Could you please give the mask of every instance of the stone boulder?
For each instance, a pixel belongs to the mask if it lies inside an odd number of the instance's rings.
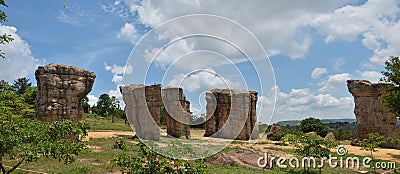
[[[270,132],[269,130],[269,134],[268,132],[266,136],[267,139],[271,139],[274,135],[279,134],[283,131],[281,131],[281,126],[280,128],[279,124],[274,123],[271,127]]]
[[[231,139],[243,140],[256,139],[259,137],[256,113],[257,93],[256,91],[241,90],[219,89],[214,89],[207,92],[206,95],[207,104],[206,109],[206,114],[207,118],[206,125],[206,131],[204,136],[209,137],[213,137]]]
[[[190,102],[186,101],[185,94],[184,96],[182,88],[172,87],[162,89],[163,102],[164,106],[163,114],[165,122],[167,126],[167,134],[174,137],[179,138],[184,137],[188,139],[190,138],[190,119],[191,115],[190,110]]]
[[[335,137],[334,133],[330,132],[324,137],[325,140],[336,141],[336,137]]]
[[[43,121],[55,121],[63,119],[70,119],[74,121],[80,120],[83,116],[84,112],[80,104],[81,100],[91,91],[96,75],[92,72],[74,66],[70,66],[58,64],[51,64],[46,66],[39,66],[35,73],[35,77],[37,81],[37,88],[38,90],[36,98],[37,103],[36,110],[37,119]]]
[[[312,131],[312,132],[305,133],[308,135],[312,135],[317,136],[318,135],[317,132]]]
[[[158,125],[159,124],[160,110],[160,104],[157,104],[157,101],[160,102],[157,98],[162,99],[158,95],[159,93],[161,97],[161,92],[156,91],[158,89],[158,85],[151,87],[147,87],[143,85],[133,84],[132,85],[122,86],[121,85],[120,90],[123,96],[123,100],[125,104],[125,110],[126,116],[132,126],[133,125],[137,137],[147,140],[156,140],[156,141],[160,139],[160,129]],[[152,90],[156,88],[155,92]]]
[[[352,145],[356,145],[360,141],[364,139],[368,138],[368,134],[378,132],[381,136],[396,138],[400,138],[398,129],[396,125],[397,121],[396,117],[388,108],[383,105],[381,98],[382,94],[386,93],[387,84],[377,83],[379,84],[374,84],[368,81],[364,80],[348,80],[347,84],[349,92],[353,95],[355,104],[354,112],[357,120],[357,124],[355,137],[353,138]],[[384,143],[382,147],[397,148],[394,144],[390,143]]]

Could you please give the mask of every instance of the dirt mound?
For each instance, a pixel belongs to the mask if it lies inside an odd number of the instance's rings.
[[[236,164],[253,168],[260,168],[257,163],[259,157],[263,157],[263,154],[258,152],[251,151],[245,150],[232,150],[232,151],[220,153],[216,154],[215,157],[212,157],[207,159],[207,163],[214,165],[228,165],[232,166]]]

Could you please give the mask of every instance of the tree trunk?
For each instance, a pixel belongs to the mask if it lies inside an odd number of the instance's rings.
[[[16,165],[9,170],[5,172],[5,174],[9,174],[14,171],[14,170],[18,168],[18,166],[20,166],[24,160],[24,158],[22,158]]]
[[[3,174],[7,172],[6,171],[3,165],[2,156],[0,153],[0,164],[1,170]]]

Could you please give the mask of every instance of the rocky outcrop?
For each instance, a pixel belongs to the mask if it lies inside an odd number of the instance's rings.
[[[381,99],[381,95],[386,92],[386,84],[372,84],[371,82],[364,80],[348,80],[347,84],[349,91],[354,97],[355,107],[354,111],[357,121],[356,133],[354,139],[353,137],[352,145],[356,145],[358,141],[368,138],[368,134],[378,132],[381,136],[396,138],[400,138],[398,130],[396,126],[396,118],[394,114],[390,112],[388,108],[384,106]],[[388,147],[392,148],[396,146],[390,143],[382,144],[382,147]]]
[[[336,138],[333,132],[331,132],[327,134],[324,138],[326,140],[332,141],[336,141]]]
[[[123,100],[125,104],[125,112],[128,120],[135,130],[136,136],[142,139],[149,140],[160,140],[160,129],[158,125],[160,120],[160,112],[161,90],[161,86],[159,85],[146,86],[142,85],[132,84],[133,85],[121,86],[120,90],[123,96]]]
[[[161,84],[153,84],[155,85],[145,86],[145,97],[148,109],[155,122],[156,122],[159,127],[160,125],[160,109],[162,100],[161,91]]]
[[[63,119],[70,119],[74,121],[80,120],[83,116],[84,112],[80,105],[80,101],[91,91],[96,75],[92,72],[87,71],[77,67],[58,64],[51,64],[46,66],[39,66],[35,73],[35,77],[37,81],[37,86],[38,90],[36,98],[37,102],[36,111],[37,119],[43,121],[55,121]]]
[[[274,135],[280,134],[282,132],[281,130],[281,126],[280,128],[279,124],[274,123],[271,127],[269,133],[267,133],[266,137],[267,139],[271,139]]]
[[[259,137],[258,132],[257,120],[256,113],[257,93],[256,91],[240,90],[218,89],[214,89],[206,93],[207,106],[206,107],[207,116],[206,127],[206,131],[204,136],[209,137],[214,137],[231,139],[244,140],[255,139]]]
[[[171,88],[162,89],[163,101],[164,106],[163,115],[165,122],[167,126],[167,134],[174,137],[178,138],[185,137],[188,139],[190,138],[190,126],[189,128],[190,122],[190,102],[186,101],[185,94],[184,96],[182,88],[170,87]]]

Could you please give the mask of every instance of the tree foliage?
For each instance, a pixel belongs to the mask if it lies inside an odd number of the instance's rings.
[[[74,157],[86,149],[86,144],[79,141],[76,137],[87,135],[88,126],[83,123],[74,123],[69,120],[65,120],[54,122],[41,122],[33,119],[35,116],[34,104],[35,105],[36,88],[31,86],[24,77],[15,81],[19,85],[9,85],[5,80],[0,81],[0,154],[0,169],[1,173],[10,173],[24,162],[29,162],[36,161],[40,156],[45,157],[53,158],[68,164],[74,161]],[[6,168],[4,163],[6,159],[18,160],[12,164],[9,162],[6,164],[14,167]]]
[[[326,140],[321,137],[317,135],[306,134],[302,133],[304,134],[297,135],[289,134],[285,135],[282,139],[283,142],[287,142],[294,145],[296,149],[295,150],[296,154],[303,157],[313,157],[317,159],[323,158],[324,157],[328,157],[331,153],[329,149],[338,146],[338,142],[334,141]],[[304,173],[309,173],[310,171],[309,170],[311,166],[306,167],[305,165],[304,167]]]
[[[107,116],[109,115],[112,108],[112,101],[109,95],[107,94],[101,94],[97,103],[96,107],[96,113],[99,115],[103,116]]]
[[[121,109],[120,105],[120,101],[114,96],[111,96],[111,97],[107,94],[101,94],[97,103],[96,102],[96,106],[93,106],[93,112],[99,115],[104,117],[111,116],[112,118],[112,123],[113,121],[115,116],[119,118],[126,119],[125,112]]]
[[[328,132],[328,129],[326,125],[320,120],[315,118],[310,117],[301,121],[300,126],[301,131],[304,133],[313,132],[317,132],[318,135],[322,137],[325,137]]]
[[[121,172],[130,174],[134,173],[143,174],[153,173],[157,174],[168,173],[189,173],[187,174],[194,173],[206,173],[205,169],[206,167],[202,160],[194,161],[187,161],[178,159],[174,159],[166,157],[155,152],[144,144],[140,142],[136,145],[140,147],[140,154],[134,156],[127,154],[129,153],[123,152],[119,153],[118,155],[113,157],[112,161],[111,161],[114,167],[120,167]]]
[[[89,102],[89,98],[86,96],[81,100],[80,104],[84,111],[84,113],[89,113],[90,107],[89,103],[87,102]]]
[[[391,56],[388,61],[385,62],[385,67],[386,71],[382,71],[382,73],[385,77],[382,80],[391,84],[392,85],[388,85],[387,89],[387,93],[381,96],[383,101],[384,105],[390,108],[393,113],[398,117],[400,116],[400,61],[399,57],[397,57]]]
[[[337,130],[333,131],[334,134],[336,139],[339,140],[350,140],[354,137],[355,133],[355,132],[353,129],[352,131],[344,128],[342,127],[338,128]]]
[[[9,43],[13,41],[13,39],[10,34],[3,33],[1,34],[0,32],[0,44],[4,44]],[[6,13],[2,10],[0,10],[0,23],[8,22],[7,17]],[[5,0],[0,0],[0,6],[7,7],[8,7],[6,3],[5,4]],[[1,58],[5,58],[5,54],[1,49],[0,51],[0,56]]]

